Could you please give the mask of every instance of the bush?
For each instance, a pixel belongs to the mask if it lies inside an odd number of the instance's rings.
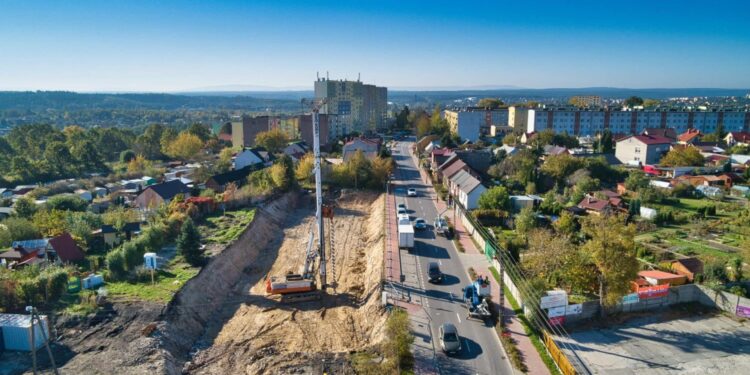
[[[84,211],[87,209],[88,203],[80,197],[73,195],[59,195],[51,197],[47,200],[46,204],[47,210],[77,211]]]
[[[485,227],[490,227],[501,226],[503,223],[503,219],[507,218],[507,212],[500,209],[477,209],[472,211],[472,215]]]
[[[126,275],[125,260],[124,255],[121,249],[116,249],[107,254],[106,258],[107,268],[110,272],[111,276],[115,279],[120,279]]]
[[[128,149],[121,152],[119,156],[119,159],[121,163],[128,163],[132,160],[136,158],[136,153],[132,150]]]
[[[41,296],[37,279],[28,278],[19,280],[16,286],[16,294],[20,300],[29,305],[34,305],[38,304],[41,300]]]
[[[704,269],[704,275],[706,281],[712,281],[721,283],[725,283],[728,281],[728,277],[725,264],[717,261],[715,261],[706,265]]]

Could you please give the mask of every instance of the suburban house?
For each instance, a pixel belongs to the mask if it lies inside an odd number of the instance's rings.
[[[261,150],[257,149],[245,149],[237,154],[234,160],[234,169],[239,170],[249,166],[264,165],[267,161],[261,153]]]
[[[486,150],[455,150],[454,152],[458,157],[462,161],[472,169],[482,175],[486,174],[492,164],[493,153],[488,149]]]
[[[470,210],[478,207],[478,200],[482,193],[484,193],[487,189],[483,186],[479,180],[466,171],[460,171],[452,178],[452,182],[456,187],[458,200],[463,206],[465,208]]]
[[[431,170],[435,174],[437,172],[439,167],[445,163],[450,157],[454,155],[452,150],[448,148],[435,148],[430,152]]]
[[[530,143],[536,136],[536,132],[529,132],[522,134],[520,141],[521,143],[526,144]]]
[[[85,255],[78,245],[74,241],[70,234],[66,232],[56,237],[49,239],[49,244],[48,248],[49,252],[48,259],[53,259],[59,263],[68,263],[84,259]]]
[[[515,155],[519,150],[519,148],[512,146],[507,145],[503,145],[493,150],[494,155],[497,156],[501,154],[499,153],[504,153],[504,155],[509,156]]]
[[[543,149],[544,149],[544,155],[548,156],[552,156],[564,154],[571,154],[571,152],[565,147],[558,146],[554,145],[545,145]]]
[[[680,134],[677,139],[678,144],[693,144],[698,141],[699,141],[702,136],[701,132],[697,129],[689,129],[684,133]]]
[[[696,258],[692,257],[691,258],[687,258],[675,260],[671,262],[671,268],[673,272],[679,275],[685,276],[689,282],[693,282],[695,278],[695,275],[703,273],[703,262]]]
[[[655,136],[662,137],[670,139],[672,141],[676,141],[678,137],[674,128],[646,128],[640,135]]]
[[[113,247],[122,242],[115,227],[111,225],[103,224],[101,228],[92,232],[92,236],[101,236],[106,244],[110,247]],[[125,235],[125,239],[129,240],[139,233],[141,229],[141,222],[133,222],[124,224],[120,232]]]
[[[79,197],[87,202],[91,202],[94,198],[92,193],[90,191],[82,189],[78,189],[74,191],[75,195]]]
[[[419,154],[421,154],[424,152],[430,152],[430,150],[427,150],[427,147],[440,139],[441,138],[437,135],[431,134],[423,137],[419,140],[416,143],[416,149]]]
[[[721,188],[714,186],[703,185],[699,185],[695,187],[696,192],[697,192],[704,196],[708,198],[721,200],[724,196],[724,192]]]
[[[638,272],[638,277],[644,280],[651,286],[662,285],[670,285],[672,286],[685,284],[686,280],[687,280],[686,276],[655,270],[646,270]]]
[[[168,204],[173,198],[179,194],[183,194],[187,198],[190,194],[190,189],[183,183],[179,180],[174,180],[152,185],[145,188],[134,200],[135,205],[142,210],[149,210],[157,207],[163,204]]]
[[[14,188],[12,192],[12,196],[18,197],[23,196],[29,192],[35,189],[36,189],[37,185],[19,185]]]
[[[16,247],[18,248],[13,248],[0,254],[0,260],[6,267],[11,266],[27,265],[31,262],[36,263],[35,259],[38,259],[39,249],[27,249],[23,247]]]
[[[650,164],[657,164],[663,155],[669,151],[672,141],[666,137],[643,135],[633,135],[618,140],[616,144],[615,155],[623,164],[635,164],[639,165]]]
[[[258,169],[258,163],[253,166],[249,166],[241,169],[237,169],[227,172],[215,175],[209,178],[205,183],[205,187],[216,192],[224,192],[228,184],[233,183],[238,187],[242,186],[246,181],[247,177],[254,171]]]
[[[514,212],[520,212],[524,208],[530,207],[535,209],[544,199],[538,196],[534,195],[512,195],[509,197],[511,208]]]
[[[726,144],[730,146],[739,145],[745,146],[750,145],[750,132],[729,132],[723,139]]]
[[[128,190],[132,191],[139,192],[151,185],[156,184],[157,180],[149,176],[145,176],[139,179],[123,180],[119,183],[121,184],[123,190]]]
[[[607,214],[613,212],[619,208],[609,199],[601,199],[587,194],[577,206],[585,211],[589,214],[598,215]]]
[[[454,175],[460,171],[468,171],[469,167],[461,160],[456,157],[455,161],[451,162],[449,166],[442,170],[442,183],[447,187],[451,186],[449,185],[450,180]]]
[[[13,195],[13,191],[9,189],[5,188],[0,188],[0,198],[11,198]]]
[[[359,137],[348,141],[343,145],[342,152],[343,158],[345,162],[351,159],[357,151],[362,151],[365,157],[370,160],[374,159],[379,154],[381,143],[379,139],[372,139]]]
[[[750,198],[750,187],[741,185],[733,185],[729,193],[733,196],[741,197]]]
[[[291,142],[284,148],[283,153],[291,157],[293,161],[297,162],[310,150],[308,146],[303,142]]]

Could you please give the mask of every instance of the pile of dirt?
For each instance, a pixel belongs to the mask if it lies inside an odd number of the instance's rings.
[[[264,281],[265,275],[281,275],[290,271],[299,272],[304,261],[309,232],[314,224],[314,211],[309,203],[287,214],[282,235],[257,256],[238,292],[244,296],[245,301],[238,305],[228,305],[217,315],[228,317],[221,325],[211,322],[202,341],[212,346],[199,350],[184,370],[194,373],[243,373],[247,374],[317,372],[319,366],[344,366],[346,353],[366,348],[381,341],[384,335],[385,313],[378,303],[383,260],[383,221],[384,197],[376,194],[355,192],[346,194],[337,200],[332,231],[334,240],[333,269],[329,269],[329,279],[335,287],[319,300],[289,304],[282,304],[266,295]]]

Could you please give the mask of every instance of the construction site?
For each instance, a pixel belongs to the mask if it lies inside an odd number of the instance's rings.
[[[328,227],[328,236],[333,238],[333,252],[329,250],[328,275],[330,287],[316,300],[293,302],[284,302],[267,294],[265,276],[299,272],[299,267],[305,263],[305,249],[309,240],[308,233],[316,220],[310,202],[301,201],[298,207],[285,212],[283,230],[248,263],[247,275],[238,281],[232,300],[242,295],[244,301],[238,304],[228,303],[214,314],[222,319],[207,322],[206,330],[185,369],[192,373],[243,373],[254,374],[286,372],[291,370],[317,372],[313,366],[334,355],[363,349],[382,341],[385,313],[379,305],[383,247],[383,198],[374,193],[345,193],[337,199],[332,225]],[[200,348],[201,341],[211,346]],[[262,236],[274,233],[256,233]]]

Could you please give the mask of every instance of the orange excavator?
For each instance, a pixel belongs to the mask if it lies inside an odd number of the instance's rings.
[[[319,129],[319,108],[326,102],[325,101],[313,106],[312,119],[314,142],[313,148],[314,154],[314,167],[316,190],[316,217],[318,238],[317,249],[313,249],[314,242],[314,229],[310,231],[303,271],[299,274],[291,273],[281,276],[270,276],[266,281],[266,292],[271,295],[281,295],[283,300],[307,300],[320,298],[320,294],[317,289],[315,270],[317,260],[320,279],[320,286],[323,291],[328,287],[326,276],[326,264],[324,218],[333,219],[333,206],[323,205]]]

